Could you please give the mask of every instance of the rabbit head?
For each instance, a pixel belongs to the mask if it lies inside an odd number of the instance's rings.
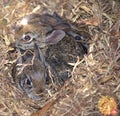
[[[50,33],[50,34],[45,37],[40,37],[40,34],[39,33],[27,32],[23,33],[16,41],[14,44],[15,45],[14,47],[18,49],[26,50],[30,49],[34,49],[34,42],[37,42],[40,48],[42,48],[48,45],[53,44],[57,44],[60,40],[64,38],[65,34],[65,32],[61,30],[54,30],[54,31]]]
[[[34,47],[34,54],[30,53],[32,52],[26,51],[26,53],[18,59],[16,64],[14,68],[13,69],[13,75],[16,85],[17,83],[18,88],[25,92],[29,97],[35,100],[40,100],[40,97],[38,97],[38,93],[39,94],[45,89],[46,77],[47,76],[46,71],[46,64],[43,56],[37,44],[35,42]]]
[[[58,21],[54,16],[47,14],[39,15],[41,14],[31,14],[26,16],[17,23],[19,24],[16,24],[14,28],[15,36],[15,40],[16,40],[14,44],[13,43],[14,47],[25,50],[28,49],[34,49],[34,43],[35,41],[39,43],[39,47],[41,48],[49,44],[55,44],[60,41],[60,40],[64,38],[65,34],[64,30],[63,29],[63,28],[67,28],[70,26],[64,26],[61,24],[58,26],[57,27],[59,28],[54,28],[56,24],[57,26]],[[23,22],[27,21],[25,25],[24,26]],[[62,25],[61,27],[59,26]]]

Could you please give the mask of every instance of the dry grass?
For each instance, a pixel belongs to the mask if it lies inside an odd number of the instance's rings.
[[[0,57],[0,116],[28,116],[32,113],[37,110],[53,98],[59,95],[59,98],[46,114],[46,115],[51,116],[103,116],[99,111],[98,107],[98,103],[99,99],[103,96],[111,96],[115,98],[118,104],[118,107],[120,107],[120,19],[120,2],[116,0],[80,0],[78,3],[78,0],[33,0],[3,0],[0,4],[0,44],[1,42],[0,49],[1,50]],[[41,103],[37,103],[30,99],[16,88],[11,76],[11,65],[14,61],[8,57],[7,51],[10,50],[9,44],[14,41],[14,33],[12,30],[11,26],[23,16],[32,12],[37,12],[41,13],[46,12],[52,12],[54,11],[58,12],[62,16],[64,16],[73,22],[79,23],[79,26],[86,25],[88,26],[88,32],[91,36],[89,52],[81,61],[76,62],[72,74],[72,78],[66,82],[64,86],[60,90],[50,97],[46,96],[45,101],[44,99]]]

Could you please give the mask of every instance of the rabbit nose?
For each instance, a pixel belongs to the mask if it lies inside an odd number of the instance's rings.
[[[32,91],[31,93],[27,93],[28,96],[32,99],[37,101],[41,100],[41,98],[33,93]]]

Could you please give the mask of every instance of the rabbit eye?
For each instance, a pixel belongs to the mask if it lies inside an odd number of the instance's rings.
[[[23,40],[26,42],[30,42],[34,39],[29,35],[24,35]]]
[[[25,83],[26,86],[28,87],[32,87],[32,84],[30,79],[26,78]]]
[[[30,43],[32,41],[37,39],[37,37],[38,39],[40,35],[35,33],[27,32],[24,34],[23,33],[22,40],[26,43]]]
[[[32,88],[32,84],[31,79],[27,76],[29,75],[23,75],[21,79],[19,85],[20,83],[20,88],[25,91],[27,90],[25,89],[31,89]]]
[[[31,83],[29,79],[26,79],[26,83],[27,85],[31,85]]]
[[[75,38],[75,40],[84,40],[85,38],[81,35],[76,35]]]
[[[32,38],[28,35],[27,34],[24,38],[25,41],[30,41],[31,39]]]
[[[83,38],[80,36],[76,36],[75,39],[77,40],[81,40]]]
[[[34,36],[34,35],[30,33],[27,33],[22,36],[24,37],[22,37],[25,42],[31,42],[33,40]]]

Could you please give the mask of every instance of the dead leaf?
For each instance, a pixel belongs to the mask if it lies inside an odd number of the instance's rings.
[[[90,19],[86,19],[78,22],[81,24],[90,25],[94,26],[98,26],[100,24],[100,20],[96,18],[92,18]]]
[[[118,20],[113,26],[110,32],[110,33],[112,36],[116,36],[120,35],[120,30],[119,32],[120,26],[120,20]]]
[[[104,83],[108,81],[113,78],[113,75],[108,75],[110,76],[106,76],[100,80],[100,83]]]
[[[118,38],[114,36],[110,36],[109,40],[111,49],[114,53],[118,47]]]
[[[82,9],[88,13],[90,13],[91,9],[89,8],[85,5],[81,4],[80,7]]]
[[[5,43],[8,47],[10,45],[10,41],[7,35],[6,34],[3,38],[5,42]]]
[[[118,41],[120,37],[120,30],[119,32],[120,26],[120,20],[118,20],[113,26],[110,32],[110,39],[109,37],[110,46],[114,53],[118,47],[118,43],[120,43]]]

